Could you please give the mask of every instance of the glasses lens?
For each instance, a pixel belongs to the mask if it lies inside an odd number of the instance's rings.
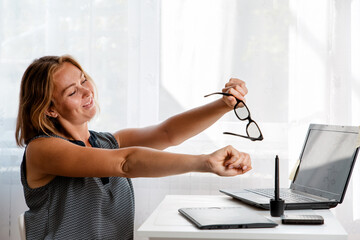
[[[241,106],[236,108],[235,111],[235,112],[239,119],[240,118],[242,120],[244,120],[248,118],[249,117],[249,113],[247,108],[243,105]]]
[[[255,138],[259,138],[261,134],[259,129],[256,123],[255,122],[251,122],[247,127],[247,132],[249,136],[250,137]]]

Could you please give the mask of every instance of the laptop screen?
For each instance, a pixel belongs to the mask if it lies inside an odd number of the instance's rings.
[[[347,185],[349,176],[350,176],[357,152],[356,146],[358,137],[358,127],[338,127],[314,124],[310,125],[307,137],[300,158],[301,162],[295,178],[291,185],[291,189],[298,190],[316,195],[330,199],[334,199],[340,202]]]

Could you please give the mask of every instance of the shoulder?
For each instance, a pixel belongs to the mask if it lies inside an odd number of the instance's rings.
[[[44,186],[52,180],[56,176],[43,170],[49,165],[54,164],[54,162],[60,162],[58,161],[52,161],[52,159],[56,159],[60,156],[69,153],[74,152],[73,149],[77,145],[69,143],[67,140],[57,137],[53,137],[44,135],[33,138],[29,143],[26,148],[24,155],[26,169],[24,169],[26,172],[26,179],[27,183],[30,188],[38,188]]]
[[[48,153],[54,150],[63,148],[64,146],[66,147],[70,147],[75,144],[72,144],[65,139],[60,137],[54,136],[40,135],[31,139],[26,147],[26,152],[25,150],[27,161],[39,159],[40,155]]]
[[[91,137],[95,137],[99,144],[102,148],[115,149],[119,148],[119,145],[117,140],[114,136],[114,135],[108,132],[97,132],[90,130]]]
[[[49,143],[58,141],[62,140],[66,140],[59,137],[56,137],[47,135],[43,134],[45,135],[40,135],[36,136],[29,140],[29,141],[26,147],[26,151],[28,151],[30,149],[37,148],[45,145],[43,144],[45,143]]]

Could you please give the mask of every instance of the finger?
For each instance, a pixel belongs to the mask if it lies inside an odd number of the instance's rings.
[[[237,85],[233,88],[237,91],[241,93],[239,94],[242,94],[244,97],[247,93],[247,90],[240,86],[241,85]]]
[[[246,173],[250,171],[251,169],[252,171],[252,167],[249,167],[245,170],[243,170],[243,173]]]
[[[233,84],[235,85],[231,85],[225,86],[222,90],[222,92],[227,92],[231,89],[234,89],[240,92],[245,96],[248,92],[248,91],[245,85],[243,84],[239,85],[241,84]]]
[[[248,92],[248,90],[246,86],[246,85],[245,81],[243,84],[240,84],[241,88],[244,89],[245,93],[245,96]]]
[[[239,158],[235,161],[228,165],[228,168],[233,169],[231,168],[242,169],[246,166],[241,162],[243,162],[243,158],[241,157]],[[245,169],[246,171],[247,166]]]
[[[237,103],[237,102],[236,98],[231,96],[227,96],[226,98],[232,107],[234,107]]]
[[[234,176],[246,173],[248,171],[245,171],[239,168],[233,168],[231,169],[227,169],[226,172],[227,170],[227,175],[230,176]]]
[[[232,86],[224,87],[222,90],[222,92],[227,93],[229,89],[230,89],[234,86],[230,85]]]
[[[235,156],[233,151],[235,150],[231,149],[229,153],[228,151],[228,156],[226,160],[224,161],[224,165],[225,167],[229,167],[229,166],[234,164],[234,163],[238,161],[238,156]]]
[[[244,81],[237,78],[231,78],[225,85],[226,87],[236,85],[246,84],[245,83]]]
[[[243,174],[244,174],[251,170],[253,168],[248,168],[245,170],[241,168],[227,168],[230,170],[227,170],[232,172],[230,173],[236,175]],[[234,172],[235,170],[235,174]]]
[[[233,88],[230,88],[228,91],[228,93],[232,94],[233,96],[240,100],[243,100],[244,102],[245,98],[244,95],[240,94],[242,93],[238,91]]]
[[[228,166],[233,168],[242,169],[244,171],[248,171],[249,168],[251,168],[251,163],[250,156],[248,154],[244,153],[242,153],[237,159],[236,161],[231,163],[231,164]]]
[[[243,162],[243,168],[242,168],[244,172],[245,173],[251,170],[252,168],[251,164],[251,160],[250,155],[247,154],[244,161]]]
[[[241,174],[242,174],[245,172],[241,169],[232,167],[228,167],[224,169],[223,171],[224,172],[220,174],[223,176],[235,176]]]
[[[229,165],[227,166],[230,168],[241,168],[243,167],[242,164],[245,159],[245,155],[243,154],[239,154],[241,153],[236,152],[236,150],[232,152],[233,156],[225,163]]]
[[[233,89],[237,91],[244,96],[247,94],[247,90],[242,88],[240,85],[235,85],[227,87],[226,87],[222,89],[222,92],[225,93],[229,93],[230,90]]]
[[[243,81],[242,81],[237,84],[236,85],[240,86],[245,92],[246,95],[248,92],[248,88],[247,90],[246,83]]]
[[[237,86],[238,84],[245,92],[244,96],[245,95],[248,93],[248,88],[247,90],[246,84],[245,82],[239,79],[235,78],[231,78],[225,85],[225,87],[226,89]]]
[[[244,163],[244,165],[251,166],[251,159],[249,154],[244,152],[240,152],[231,145],[229,145],[225,147],[224,146],[223,150],[226,150],[222,153],[226,155],[224,162],[229,163],[233,163],[237,162],[240,163]]]
[[[222,92],[227,93],[233,94],[236,98],[237,94],[236,94],[231,91],[236,91],[244,97],[248,92],[247,88],[246,87],[244,88],[240,85],[231,85],[233,86],[226,87],[222,89]],[[231,90],[232,89],[234,90]]]

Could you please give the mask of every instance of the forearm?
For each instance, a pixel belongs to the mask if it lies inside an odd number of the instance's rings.
[[[163,124],[172,145],[177,145],[203,131],[212,125],[226,113],[232,109],[220,99],[200,107],[192,109],[183,113],[174,116],[166,120]]]
[[[179,154],[166,152],[148,148],[140,147],[129,147],[131,148],[121,149],[122,153],[121,155],[124,156],[123,160],[120,164],[120,170],[122,174],[129,178],[142,177],[160,177],[179,174],[190,172],[208,172],[209,168],[207,165],[207,155],[197,155]]]
[[[55,176],[76,177],[104,177],[113,176],[134,178],[135,177],[159,177],[190,172],[211,172],[223,176],[233,176],[238,174],[242,174],[251,169],[251,161],[249,155],[238,151],[230,146],[225,147],[209,154],[199,155],[192,155],[171,153],[144,147],[131,147],[116,149],[112,149],[92,148],[79,146],[59,138],[49,137],[51,138],[39,138],[32,141],[28,146],[26,153],[26,159],[28,178],[34,183],[33,186],[38,186],[39,182],[43,183],[43,179]]]

